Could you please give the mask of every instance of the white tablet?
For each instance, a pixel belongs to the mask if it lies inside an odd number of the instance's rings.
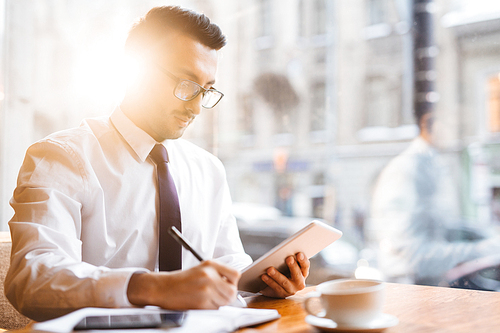
[[[290,237],[279,244],[242,271],[242,275],[239,281],[238,288],[240,291],[259,292],[267,286],[261,279],[261,275],[270,267],[274,267],[285,275],[289,275],[289,271],[285,261],[288,256],[297,254],[300,251],[310,258],[335,241],[342,236],[342,232],[320,221],[313,221],[308,225]]]

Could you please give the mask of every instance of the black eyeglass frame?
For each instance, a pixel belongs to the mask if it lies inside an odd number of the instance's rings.
[[[219,99],[211,106],[209,107],[202,105],[203,108],[207,109],[211,109],[215,107],[220,101],[224,96],[224,94],[218,90],[213,88],[207,89],[203,87],[199,84],[193,81],[185,79],[181,79],[155,62],[156,67],[163,73],[176,82],[176,86],[175,86],[173,91],[173,95],[180,100],[185,101],[190,101],[194,99],[201,94],[204,96],[208,92],[214,92],[220,95]],[[192,97],[187,99],[179,97],[176,93],[177,87],[184,81],[194,84],[200,88],[198,92]]]

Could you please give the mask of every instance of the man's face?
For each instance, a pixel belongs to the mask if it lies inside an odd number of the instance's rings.
[[[202,93],[190,101],[183,101],[174,96],[173,92],[177,82],[163,72],[154,64],[150,64],[150,75],[144,95],[144,109],[140,111],[140,122],[139,126],[159,142],[169,139],[176,139],[182,136],[185,130],[201,112],[201,105]],[[158,56],[157,65],[170,72],[180,79],[193,81],[207,89],[211,88],[215,82],[215,76],[217,68],[217,51],[206,46],[185,34],[174,34],[168,38],[164,52]]]

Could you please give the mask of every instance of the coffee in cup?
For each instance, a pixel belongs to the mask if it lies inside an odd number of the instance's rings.
[[[316,287],[316,291],[309,293],[306,297],[304,305],[307,312],[318,317],[331,319],[340,326],[359,326],[367,323],[375,319],[382,314],[383,305],[385,300],[385,285],[382,281],[358,279],[339,279],[322,283]],[[318,299],[321,303],[322,311],[315,311],[314,304]]]

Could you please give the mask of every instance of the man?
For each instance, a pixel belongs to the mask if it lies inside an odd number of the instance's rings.
[[[453,187],[449,172],[444,168],[438,152],[434,146],[434,135],[433,131],[434,115],[431,111],[416,115],[421,134],[412,142],[408,148],[390,162],[382,171],[377,180],[372,197],[371,218],[366,231],[369,243],[378,250],[379,267],[389,281],[434,285],[446,283],[445,278],[446,272],[461,263],[498,252],[498,237],[476,242],[450,241],[447,230],[459,228],[459,211],[457,194]]]
[[[21,313],[36,320],[48,319],[82,307],[117,307],[154,305],[169,309],[209,309],[228,304],[236,298],[239,270],[252,262],[244,252],[234,218],[230,212],[231,202],[222,163],[211,154],[179,138],[203,108],[212,108],[223,96],[214,87],[219,49],[225,45],[225,38],[218,27],[205,16],[177,7],[159,7],[153,9],[132,27],[125,45],[126,52],[140,62],[145,71],[129,86],[123,101],[109,117],[85,120],[79,128],[56,133],[34,144],[28,149],[11,203],[16,213],[9,223],[13,240],[11,266],[5,284],[6,296]],[[158,272],[158,248],[165,239],[159,239],[158,212],[159,201],[156,164],[149,152],[166,147],[169,172],[177,192],[183,233],[206,258],[214,258],[200,264],[189,252],[182,252],[182,270]],[[309,269],[309,261],[301,254],[285,259],[292,273],[289,279],[271,267],[262,278],[269,286],[261,293],[273,297],[286,297],[303,288]]]

